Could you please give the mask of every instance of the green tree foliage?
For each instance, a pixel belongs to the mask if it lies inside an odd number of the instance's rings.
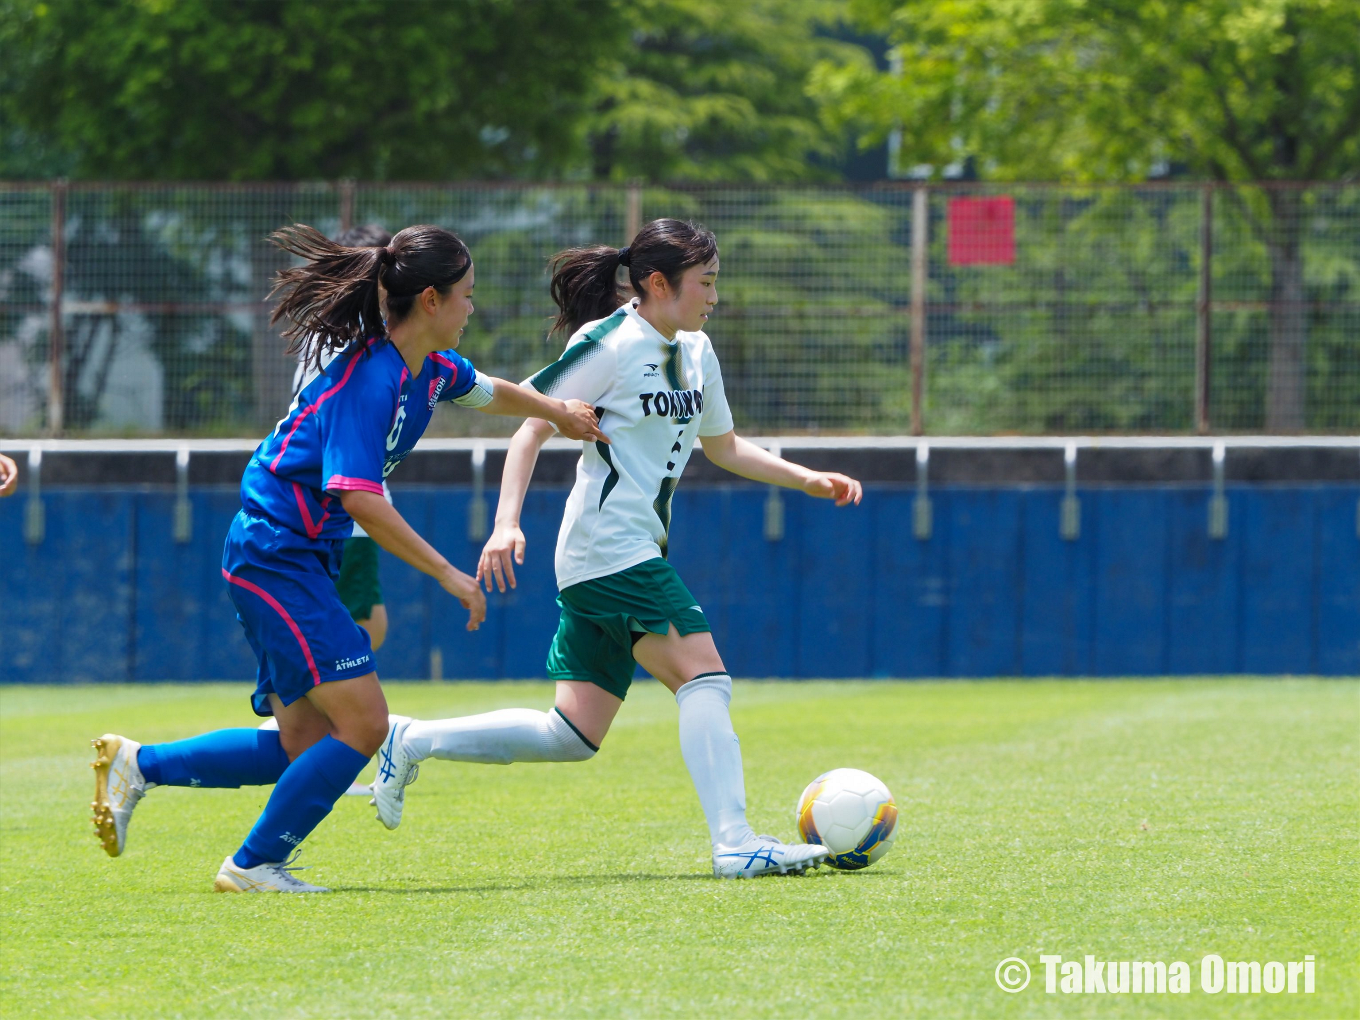
[[[67,160],[75,177],[181,179],[434,178],[550,174],[576,151],[578,126],[600,56],[623,43],[617,19],[607,4],[492,0],[316,3],[309,0],[8,0],[0,9],[0,83],[6,86],[0,106],[6,137],[3,172],[18,173]]]
[[[1158,161],[1183,162],[1201,176],[1222,180],[1330,180],[1360,171],[1360,6],[1349,0],[1021,0],[850,0],[850,13],[867,27],[890,34],[901,60],[901,72],[878,72],[863,58],[819,67],[813,88],[837,117],[880,139],[895,126],[901,128],[903,162],[941,165],[970,154],[982,161],[990,178],[1088,181],[1141,180]]]
[[[1353,179],[1360,167],[1360,5],[1348,0],[957,0],[851,0],[851,12],[864,26],[891,34],[901,71],[879,73],[862,58],[819,66],[812,86],[835,122],[857,126],[866,141],[900,130],[902,164],[945,164],[972,155],[994,179],[1139,180],[1158,163],[1184,164],[1195,175],[1220,181]],[[1270,430],[1297,430],[1306,426],[1308,301],[1303,242],[1314,216],[1305,193],[1295,187],[1221,191],[1267,251],[1270,314],[1263,422]]]
[[[843,134],[828,130],[804,85],[818,61],[850,59],[860,48],[820,37],[816,30],[844,13],[844,4],[835,0],[742,0],[738,3],[715,3],[710,0],[623,0],[617,10],[628,31],[628,42],[614,47],[597,83],[597,103],[588,124],[593,176],[599,179],[738,181],[785,181],[835,177],[833,166],[844,147]]]
[[[819,60],[847,60],[856,48],[817,36],[817,28],[844,12],[844,0],[749,0],[727,5],[701,0],[436,0],[315,2],[298,0],[0,0],[0,175],[25,177],[59,173],[98,179],[438,179],[488,177],[735,180],[785,180],[832,176],[845,138],[826,127],[804,86]]]

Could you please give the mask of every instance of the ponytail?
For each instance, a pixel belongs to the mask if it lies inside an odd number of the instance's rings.
[[[310,226],[295,224],[275,232],[269,239],[278,247],[308,263],[280,271],[269,297],[281,296],[270,317],[271,325],[287,318],[289,324],[281,333],[289,341],[288,350],[293,355],[315,343],[318,360],[327,352],[340,351],[357,341],[387,334],[379,299],[379,283],[386,289],[388,324],[401,323],[425,288],[433,286],[442,294],[465,275],[472,266],[470,251],[460,238],[441,227],[425,225],[408,227],[392,238],[390,244],[352,247],[333,241]]]
[[[573,333],[585,323],[608,316],[620,306],[615,281],[618,267],[627,267],[631,286],[638,294],[645,294],[644,283],[654,272],[661,272],[672,286],[677,286],[684,271],[692,266],[705,264],[718,255],[717,240],[711,231],[692,223],[667,218],[650,221],[623,250],[601,245],[567,249],[550,258],[551,276],[550,293],[559,310],[552,332]]]
[[[620,251],[609,246],[599,245],[569,249],[558,253],[550,258],[551,277],[550,294],[560,310],[551,332],[562,332],[569,336],[587,322],[606,317],[616,310],[620,305],[616,283],[617,270],[620,265]]]

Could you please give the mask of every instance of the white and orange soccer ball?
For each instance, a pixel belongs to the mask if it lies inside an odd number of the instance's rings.
[[[825,773],[812,781],[800,797],[796,812],[798,829],[804,842],[824,845],[831,851],[827,863],[842,870],[858,870],[868,866],[884,856],[892,845],[897,819],[897,809],[891,793],[881,781],[869,773],[854,768],[838,768]]]

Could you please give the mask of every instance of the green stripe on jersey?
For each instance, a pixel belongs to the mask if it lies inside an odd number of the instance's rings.
[[[662,557],[666,559],[668,552],[668,537],[672,514],[671,505],[672,498],[678,483],[678,478],[668,476],[661,480],[658,495],[653,503],[653,507],[663,527],[663,535],[659,544]]]
[[[609,473],[603,485],[598,507],[602,508],[605,500],[619,481],[620,475],[612,460],[608,444],[597,443],[595,448],[609,468]]]
[[[550,395],[558,383],[575,367],[602,353],[604,348],[600,342],[592,340],[584,340],[567,349],[557,361],[543,368],[528,380],[529,385],[544,395]]]
[[[584,335],[587,340],[602,340],[620,326],[626,318],[627,306],[622,306],[609,316],[599,322]]]
[[[683,365],[680,348],[680,344],[676,342],[668,345],[664,366],[665,375],[673,390],[679,391],[688,389],[684,376]]]
[[[604,348],[601,341],[620,326],[626,318],[626,311],[621,308],[586,333],[583,340],[569,347],[557,361],[543,368],[528,380],[528,384],[544,395],[550,395],[558,382],[576,366],[582,364],[603,353]]]

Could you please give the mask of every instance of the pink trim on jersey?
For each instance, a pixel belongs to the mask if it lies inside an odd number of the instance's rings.
[[[458,376],[458,366],[448,358],[437,352],[432,352],[430,356],[435,362],[449,368],[453,369],[453,378],[450,380],[451,384],[457,380]]]
[[[381,483],[376,483],[366,479],[353,478],[336,474],[332,476],[325,484],[325,490],[353,490],[371,492],[380,495],[385,495]]]
[[[350,360],[340,381],[320,395],[314,403],[309,405],[301,411],[295,419],[291,428],[283,441],[279,452],[269,466],[270,471],[274,471],[287,448],[291,438],[307,415],[318,411],[320,405],[346,385],[359,360],[359,355],[355,354]]]
[[[287,611],[272,595],[253,583],[233,575],[223,568],[221,573],[229,583],[237,585],[259,596],[280,615],[298,642],[302,650],[315,686],[321,683],[320,675],[309,646],[301,630]]]
[[[317,539],[320,535],[329,516],[328,505],[331,497],[326,496],[320,501],[320,505],[324,512],[319,522],[314,523],[301,486],[294,481],[293,487],[297,504],[299,508],[305,530],[309,538]]]

